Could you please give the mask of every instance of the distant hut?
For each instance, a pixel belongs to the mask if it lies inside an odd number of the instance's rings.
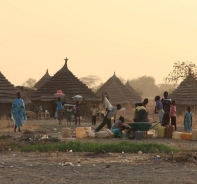
[[[135,102],[141,102],[142,101],[142,97],[136,92],[134,88],[130,85],[129,81],[128,79],[125,85],[126,87],[131,93]]]
[[[34,88],[38,89],[39,88],[45,84],[51,77],[49,74],[48,69],[47,69],[46,73],[44,75],[34,86]]]
[[[109,96],[110,100],[110,101],[112,104],[113,105],[119,104],[123,105],[128,104],[133,104],[137,101],[141,101],[142,100],[140,96],[136,94],[137,93],[133,91],[135,90],[129,90],[121,81],[115,74],[115,72],[114,71],[114,75],[107,80],[101,87],[102,88],[99,88],[97,92],[96,91],[97,96],[101,96],[103,92],[107,92]]]
[[[6,116],[7,118],[10,113],[11,107],[13,101],[16,97],[17,92],[21,92],[21,96],[23,99],[23,92],[20,91],[20,90],[14,87],[14,85],[9,82],[1,72],[0,73],[0,117]],[[31,102],[29,99],[24,97],[24,101],[26,105]]]
[[[91,103],[96,102],[100,100],[91,89],[90,89],[83,83],[68,69],[67,64],[68,59],[66,57],[64,66],[53,76],[45,83],[39,88],[38,88],[36,92],[32,94],[31,99],[36,105],[38,103],[42,105],[43,109],[48,110],[53,116],[55,113],[56,107],[55,102],[56,98],[54,98],[54,94],[58,91],[56,90],[62,90],[62,91],[65,95],[66,103],[73,103],[72,98],[72,97],[76,95],[80,95],[84,97],[85,101],[84,100],[82,111],[82,115],[88,114],[85,110],[89,107],[90,107]]]
[[[191,70],[189,70],[189,74],[188,75],[180,84],[170,95],[169,93],[169,98],[172,98],[170,99],[175,100],[177,108],[178,113],[180,113],[186,110],[186,107],[190,105],[193,109],[196,109],[197,107],[197,80],[195,76],[191,73]]]

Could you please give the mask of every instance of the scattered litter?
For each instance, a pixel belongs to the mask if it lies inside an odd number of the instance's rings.
[[[44,135],[39,139],[43,140],[44,139],[48,139],[48,135]]]
[[[121,152],[124,154],[124,151]]]
[[[62,162],[64,163],[60,163],[60,165],[65,166],[73,166],[75,165],[71,162]]]
[[[160,159],[160,155],[156,155],[154,158],[154,160],[159,160]]]
[[[69,152],[72,152],[72,150],[69,150]]]
[[[138,151],[138,154],[142,154],[142,151]]]
[[[79,173],[79,171],[75,170],[73,170],[74,172]]]

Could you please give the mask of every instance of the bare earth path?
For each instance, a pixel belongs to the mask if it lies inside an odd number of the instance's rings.
[[[42,183],[51,184],[75,183],[79,184],[100,183],[104,184],[121,183],[147,184],[152,183],[170,183],[168,184],[177,183],[197,183],[197,165],[191,162],[180,162],[166,161],[166,155],[160,155],[160,160],[154,160],[155,154],[143,154],[115,153],[85,153],[63,152],[58,152],[42,153],[38,152],[30,153],[25,153],[10,151],[0,152],[0,183],[4,184],[32,184]],[[38,121],[28,121],[29,125],[33,125],[39,129],[39,133],[52,135],[59,138],[61,130],[66,125],[59,126],[55,120],[40,120]],[[162,143],[193,152],[197,151],[197,141],[190,141],[166,139],[149,138],[147,139],[140,140],[140,142],[158,142]],[[8,128],[5,133],[17,137],[23,135],[25,130],[30,128],[26,125],[21,133],[14,133],[12,128]],[[90,141],[121,141],[125,140],[130,141],[137,141],[124,139],[103,139],[87,140]],[[83,126],[90,126],[90,123],[84,123]],[[75,129],[74,124],[70,128]]]

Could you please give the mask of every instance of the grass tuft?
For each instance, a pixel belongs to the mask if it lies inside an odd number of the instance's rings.
[[[96,152],[102,150],[106,152],[114,152],[119,153],[123,152],[128,153],[138,153],[138,151],[142,151],[144,153],[167,153],[178,152],[178,150],[176,149],[163,144],[155,143],[132,143],[125,141],[126,142],[108,143],[97,143],[89,142],[71,141],[67,141],[69,142],[59,143],[48,143],[42,144],[40,143],[28,145],[24,145],[21,149],[21,151],[27,152],[34,151],[39,151],[43,152],[52,151],[66,151],[71,150],[74,152]]]

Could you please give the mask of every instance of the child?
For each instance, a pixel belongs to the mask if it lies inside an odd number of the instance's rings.
[[[71,118],[73,110],[71,106],[68,106],[66,112],[67,126],[69,122],[71,126]]]
[[[170,115],[171,123],[171,127],[173,125],[175,128],[175,132],[176,130],[176,109],[175,102],[176,101],[172,100],[172,104],[170,106]]]
[[[160,99],[160,96],[156,96],[155,99],[156,104],[155,109],[155,114],[159,113],[158,114],[160,124],[162,124],[163,118],[164,113],[165,113],[163,109],[163,105]]]
[[[91,118],[92,124],[92,125],[96,125],[96,121],[97,111],[98,111],[95,104],[94,104],[91,109],[91,116],[92,120]]]
[[[187,110],[185,114],[184,121],[184,128],[185,132],[191,132],[192,128],[192,118],[191,107],[189,106],[188,105]]]

